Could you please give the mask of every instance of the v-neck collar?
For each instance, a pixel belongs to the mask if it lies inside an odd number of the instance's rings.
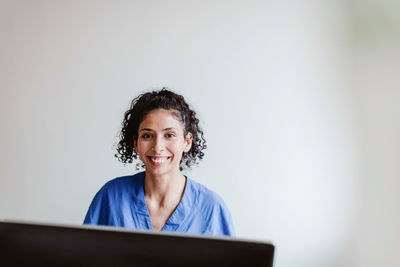
[[[185,218],[188,218],[192,210],[193,204],[196,201],[197,195],[193,187],[192,180],[185,175],[186,180],[184,192],[182,198],[174,211],[168,219],[161,231],[177,231],[179,228],[184,226]],[[151,219],[145,200],[144,190],[144,186],[145,172],[141,172],[138,178],[139,180],[135,189],[135,200],[136,212],[137,216],[142,228],[150,230],[153,230]]]

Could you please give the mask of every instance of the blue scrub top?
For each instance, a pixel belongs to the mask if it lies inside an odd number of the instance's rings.
[[[134,175],[116,178],[106,183],[95,196],[91,204],[84,220],[84,224],[115,226],[141,230],[153,230],[151,220],[144,197],[144,181],[145,173],[141,172]],[[235,236],[232,219],[229,210],[221,197],[204,186],[186,177],[186,184],[183,196],[177,207],[164,226],[161,231],[178,232],[219,236]]]

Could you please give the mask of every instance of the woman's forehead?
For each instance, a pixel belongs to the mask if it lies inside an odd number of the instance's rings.
[[[158,128],[183,128],[182,122],[181,121],[179,112],[175,110],[157,109],[153,110],[146,115],[143,119],[139,126],[139,128],[149,128],[153,127]]]

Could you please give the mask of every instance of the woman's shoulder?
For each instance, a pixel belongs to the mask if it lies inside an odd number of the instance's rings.
[[[204,185],[189,178],[188,178],[190,181],[193,192],[194,190],[197,194],[198,202],[203,204],[204,205],[221,206],[219,207],[227,208],[225,203],[222,197],[217,193]]]
[[[198,212],[197,211],[198,216],[202,221],[206,223],[206,233],[209,234],[218,236],[223,235],[234,236],[235,234],[232,218],[229,210],[222,197],[218,194],[212,190],[201,184],[195,181],[191,180],[190,181],[193,190],[197,192],[197,200],[194,204]]]
[[[108,192],[112,191],[116,191],[125,190],[134,187],[140,186],[143,181],[142,182],[143,177],[143,173],[142,172],[131,175],[123,176],[122,176],[114,178],[105,183],[101,189]]]

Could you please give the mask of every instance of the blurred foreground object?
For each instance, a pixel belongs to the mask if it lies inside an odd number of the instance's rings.
[[[0,247],[2,262],[5,266],[96,266],[199,266],[272,266],[273,262],[274,246],[270,244],[258,242],[241,241],[229,238],[207,238],[196,236],[143,232],[111,229],[107,227],[74,227],[19,223],[0,222]]]

